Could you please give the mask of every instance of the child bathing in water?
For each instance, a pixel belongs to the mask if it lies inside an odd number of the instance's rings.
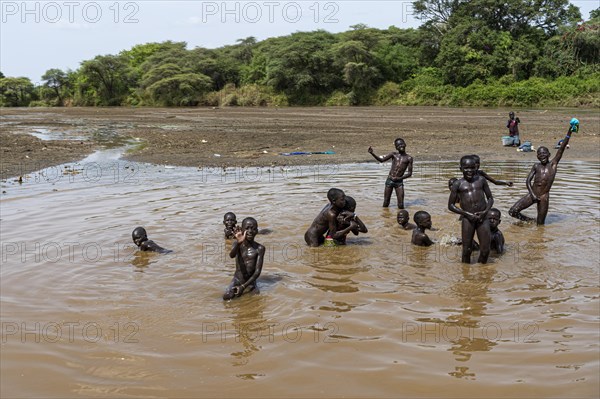
[[[158,245],[153,241],[148,239],[146,230],[142,227],[138,227],[133,230],[132,235],[133,242],[138,246],[139,250],[144,251],[156,252],[164,254],[173,252],[173,251],[163,248]]]
[[[344,207],[337,217],[339,239],[335,240],[337,245],[345,245],[347,235],[351,232],[355,235],[362,233],[367,233],[368,229],[355,212],[356,208],[356,201],[350,196],[346,196],[346,202]]]
[[[431,217],[429,213],[425,211],[417,211],[414,216],[414,220],[417,226],[413,231],[411,243],[415,245],[422,246],[431,246],[434,242],[426,235],[426,229],[431,229],[432,227]]]
[[[261,274],[264,258],[265,250],[264,246],[254,241],[254,239],[258,232],[258,223],[253,217],[247,217],[242,222],[242,226],[235,228],[234,232],[235,240],[232,245],[229,256],[236,259],[236,270],[233,279],[223,295],[223,299],[226,300],[241,296],[246,290],[251,291],[256,288],[256,281]]]

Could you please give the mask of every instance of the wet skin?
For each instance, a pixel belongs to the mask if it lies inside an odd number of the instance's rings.
[[[327,233],[335,240],[339,239],[344,233],[337,231],[338,229],[337,217],[345,205],[346,201],[343,191],[341,193],[330,199],[330,204],[322,209],[305,234],[305,240],[308,245],[312,247],[317,247],[323,244],[325,239],[324,235]]]
[[[395,142],[395,146],[398,152],[392,152],[385,156],[377,156],[374,152],[373,148],[369,146],[368,151],[375,159],[381,163],[392,159],[392,165],[388,177],[395,182],[402,182],[402,185],[395,187],[389,186],[386,184],[384,192],[384,198],[383,207],[388,207],[390,203],[392,191],[395,190],[397,198],[398,209],[404,209],[404,193],[403,180],[412,176],[413,166],[413,158],[405,152],[406,145],[403,139],[397,139]]]
[[[565,149],[569,142],[571,131],[570,127],[567,135],[563,141],[554,158],[550,161],[550,151],[545,147],[539,147],[537,151],[537,156],[539,163],[534,164],[526,180],[526,185],[528,190],[528,194],[521,198],[513,205],[509,211],[510,216],[517,218],[524,221],[533,221],[533,219],[521,214],[521,211],[537,203],[537,216],[536,221],[538,225],[544,225],[549,207],[549,193],[556,176],[558,164],[562,157]]]
[[[360,233],[368,233],[368,230],[366,226],[362,221],[355,213],[355,206],[348,205],[349,203],[348,198],[352,198],[347,196],[346,199],[346,204],[343,209],[338,215],[336,219],[338,224],[338,234],[341,236],[336,240],[335,240],[338,245],[346,245],[346,238],[351,231],[354,235],[358,235]]]
[[[502,232],[497,228],[501,222],[501,214],[499,210],[495,208],[492,208],[487,215],[489,222],[491,234],[491,250],[493,250],[499,254],[503,254],[504,250],[505,241]]]
[[[409,216],[408,212],[404,210],[400,210],[397,215],[397,221],[400,226],[401,227],[405,230],[412,230],[416,228],[416,225],[409,223]]]
[[[486,263],[489,256],[491,240],[489,221],[485,216],[493,204],[493,199],[487,180],[477,174],[476,163],[473,158],[468,157],[461,160],[461,170],[463,173],[463,178],[458,180],[452,185],[448,205],[448,209],[463,216],[462,221],[461,233],[463,246],[462,253],[462,263],[470,263],[471,254],[474,248],[473,239],[476,231],[479,242],[480,250],[479,263]],[[460,202],[460,208],[455,205]]]
[[[432,224],[430,214],[425,217],[417,222],[417,227],[413,230],[411,242],[412,244],[420,246],[432,246],[433,242],[427,235],[425,231],[432,228]]]
[[[173,252],[173,251],[161,247],[153,241],[148,239],[146,231],[143,227],[137,227],[132,233],[132,238],[134,242],[138,247],[140,251],[156,252],[164,254]]]
[[[236,270],[233,279],[223,295],[223,299],[226,300],[241,296],[246,290],[251,291],[256,288],[256,281],[261,273],[264,259],[265,247],[253,240],[258,232],[258,226],[256,221],[251,218],[245,218],[241,227],[236,227],[234,232],[235,238],[229,256],[236,259]]]
[[[223,223],[225,227],[224,231],[224,235],[226,239],[230,239],[234,238],[234,229],[237,223],[236,216],[233,212],[229,212],[224,215],[224,218]]]

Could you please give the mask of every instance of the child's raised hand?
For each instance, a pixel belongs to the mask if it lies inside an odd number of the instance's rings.
[[[242,231],[242,230],[239,226],[235,226],[234,231],[234,235],[238,243],[242,243],[246,237],[246,231]]]
[[[373,146],[369,146],[368,151],[370,154],[373,154],[373,150],[374,151],[372,147]]]

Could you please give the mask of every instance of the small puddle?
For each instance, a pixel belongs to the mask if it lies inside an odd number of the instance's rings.
[[[35,130],[28,133],[31,135],[43,141],[64,140],[70,140],[85,141],[89,140],[89,136],[86,136],[76,132],[70,131],[52,131],[48,129],[44,128],[35,128]]]

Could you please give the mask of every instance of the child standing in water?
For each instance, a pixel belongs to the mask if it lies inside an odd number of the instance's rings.
[[[470,263],[471,254],[474,248],[473,243],[474,235],[476,231],[480,247],[479,263],[487,263],[490,250],[491,233],[490,232],[489,221],[486,217],[487,213],[493,204],[493,199],[492,194],[486,179],[477,174],[476,161],[472,156],[462,156],[460,163],[460,168],[463,173],[463,178],[454,182],[451,188],[451,192],[448,203],[448,209],[463,216],[461,233],[463,249],[462,250],[462,263]],[[455,205],[460,202],[460,208]]]
[[[223,295],[223,300],[228,300],[242,295],[246,289],[253,290],[256,288],[256,281],[261,274],[264,258],[265,250],[264,246],[254,241],[255,236],[258,232],[258,223],[254,218],[248,217],[242,221],[242,228],[236,227],[234,232],[235,240],[232,245],[229,256],[236,259],[236,270],[233,279]]]
[[[390,203],[392,191],[395,190],[397,198],[398,209],[404,209],[404,179],[411,177],[413,169],[413,158],[405,152],[406,144],[402,138],[397,138],[394,143],[395,146],[398,152],[392,152],[385,156],[376,156],[372,147],[368,147],[368,152],[380,163],[385,162],[390,159],[392,159],[392,165],[387,179],[385,183],[384,198],[383,207],[388,207]]]
[[[144,251],[163,253],[164,254],[174,252],[172,251],[161,247],[153,241],[148,239],[146,230],[142,227],[138,227],[133,230],[132,235],[133,242],[138,246],[139,250]]]
[[[526,185],[529,193],[516,202],[509,211],[509,215],[524,221],[532,221],[533,219],[521,214],[521,211],[537,203],[537,225],[544,225],[549,206],[549,193],[556,176],[558,164],[562,157],[565,149],[568,144],[571,137],[571,133],[578,131],[579,125],[579,121],[574,117],[570,123],[570,127],[555,157],[550,161],[550,153],[548,148],[542,146],[537,149],[537,158],[541,162],[534,164],[526,180]]]

